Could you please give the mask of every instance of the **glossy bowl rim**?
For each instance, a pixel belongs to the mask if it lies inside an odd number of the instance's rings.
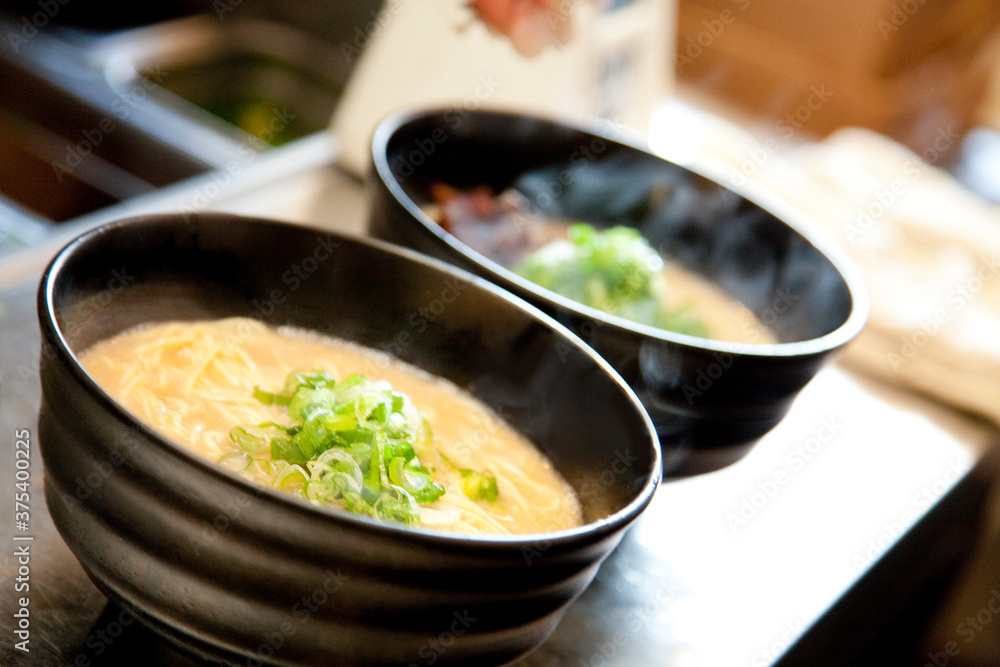
[[[662,477],[662,455],[658,436],[647,412],[634,392],[613,367],[570,330],[526,301],[484,279],[445,262],[375,238],[267,218],[216,212],[201,212],[194,216],[238,224],[249,222],[323,233],[368,246],[399,260],[416,262],[489,291],[544,325],[589,357],[624,394],[640,418],[650,439],[647,444],[651,449],[650,473],[631,501],[614,513],[576,527],[557,531],[508,535],[469,535],[381,521],[335,508],[316,505],[297,496],[251,482],[161,434],[125,408],[86,372],[68,343],[55,317],[54,290],[71,256],[84,251],[95,239],[131,227],[140,227],[145,221],[186,220],[190,214],[159,213],[130,217],[106,223],[84,232],[70,241],[53,256],[42,274],[37,293],[38,313],[43,339],[53,346],[59,359],[71,372],[81,388],[102,405],[112,418],[141,433],[146,440],[173,458],[197,467],[226,486],[264,497],[282,511],[306,514],[335,526],[343,522],[352,530],[381,532],[403,541],[474,549],[535,547],[541,541],[554,546],[571,546],[575,542],[589,542],[625,529],[640,516],[651,501]]]
[[[377,126],[372,137],[372,169],[380,182],[413,219],[453,251],[487,272],[492,280],[495,276],[524,290],[548,305],[598,322],[613,334],[624,332],[686,348],[731,354],[735,356],[794,358],[828,353],[845,345],[859,334],[867,322],[869,307],[867,291],[859,273],[842,249],[807,222],[802,214],[750,187],[739,191],[725,185],[708,170],[691,165],[683,165],[656,154],[633,137],[638,133],[630,130],[621,136],[611,136],[599,119],[566,118],[496,109],[480,108],[463,112],[469,116],[496,117],[536,121],[560,128],[578,132],[649,155],[707,180],[762,209],[814,247],[834,268],[844,282],[851,300],[851,307],[847,318],[840,326],[824,335],[809,339],[771,344],[719,341],[675,332],[631,321],[582,304],[531,282],[461,242],[434,221],[406,193],[393,175],[387,156],[388,143],[403,126],[427,119],[442,118],[454,112],[452,108],[432,107],[400,110],[387,115]]]

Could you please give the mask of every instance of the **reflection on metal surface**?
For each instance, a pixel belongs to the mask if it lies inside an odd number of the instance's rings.
[[[712,666],[774,665],[789,646],[794,646],[882,556],[897,548],[901,539],[950,494],[991,437],[992,429],[925,401],[848,374],[834,366],[821,372],[802,393],[785,420],[741,461],[723,471],[663,484],[649,508],[602,567],[595,582],[571,607],[553,636],[536,652],[516,664],[526,667],[547,665]],[[38,619],[32,658],[70,664],[81,654],[94,665],[126,664],[175,665],[188,663],[133,624],[100,656],[96,655],[97,634],[121,611],[109,608],[58,537],[46,513],[39,507],[32,520],[36,532],[32,614]],[[37,370],[38,336],[34,318],[33,280],[0,293],[5,315],[0,319],[3,429],[34,428],[39,395]],[[10,643],[0,646],[0,663],[12,663]],[[41,479],[41,460],[33,460],[34,479]],[[6,471],[14,464],[9,452],[2,461]],[[875,625],[888,619],[872,617],[865,621]],[[11,575],[9,558],[1,574]]]
[[[214,169],[218,180],[236,181],[262,148],[323,133],[351,68],[335,46],[294,27],[258,20],[220,22],[204,15],[146,27],[101,35],[64,29],[35,31],[27,44],[5,39],[0,47],[0,221],[0,254],[36,245],[54,230],[50,223],[72,221],[145,197],[161,198],[160,189]],[[17,19],[0,17],[0,33],[17,34]],[[229,124],[210,112],[231,116],[242,128]]]
[[[275,146],[326,129],[351,68],[338,48],[289,26],[263,21],[240,21],[221,23],[206,16],[195,17],[121,33],[100,41],[95,47],[109,83],[117,92],[127,90],[146,80],[156,80],[157,88],[151,92],[152,99],[181,124],[203,127],[238,144],[246,144],[258,151],[265,144]]]
[[[109,98],[104,106],[78,96],[47,75],[43,66],[28,59],[12,59],[0,52],[0,78],[5,83],[0,89],[0,193],[42,218],[62,222],[183,179],[205,170],[205,165],[149,135],[136,130],[127,120],[134,112],[123,99]]]

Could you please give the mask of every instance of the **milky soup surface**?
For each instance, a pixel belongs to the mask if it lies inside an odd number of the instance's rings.
[[[581,506],[572,488],[538,449],[478,400],[451,383],[381,353],[356,344],[292,328],[275,329],[250,318],[230,318],[216,321],[159,323],[137,327],[90,347],[79,356],[89,374],[127,409],[173,441],[260,484],[284,489],[314,502],[356,511],[373,503],[391,515],[394,502],[414,508],[422,527],[471,534],[502,534],[548,532],[582,524]],[[355,401],[324,415],[326,420],[355,419],[377,430],[379,417],[397,408],[399,416],[388,416],[389,435],[367,435],[368,442],[379,442],[366,462],[352,463],[340,449],[358,452],[361,427],[335,436],[321,463],[296,462],[301,452],[282,460],[278,433],[295,433],[299,427],[288,406],[261,400],[287,390],[290,374],[321,372],[336,381],[330,395],[356,380],[341,384],[356,374],[364,377],[370,395],[358,396],[361,387],[353,387]],[[444,493],[431,502],[412,504],[411,500],[427,490],[424,472]],[[367,483],[377,484],[381,472],[385,498],[373,502]],[[402,463],[389,459],[400,451],[402,441],[412,447],[412,458]],[[391,396],[390,405],[379,407],[377,396]],[[309,407],[311,420],[320,408]],[[351,416],[334,415],[338,409]]]

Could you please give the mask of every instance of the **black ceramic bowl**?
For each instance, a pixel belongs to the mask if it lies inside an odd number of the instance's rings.
[[[443,259],[486,278],[540,307],[586,340],[616,368],[637,393],[652,418],[660,438],[666,474],[682,475],[714,470],[739,459],[763,435],[781,420],[795,397],[828,357],[859,333],[867,316],[867,299],[861,283],[837,249],[785,215],[780,216],[703,175],[665,160],[596,126],[584,128],[537,117],[490,111],[430,110],[393,115],[382,122],[373,137],[373,167],[368,178],[371,234]],[[586,307],[530,282],[460,242],[424,213],[421,206],[431,202],[430,186],[438,180],[460,189],[489,184],[497,193],[517,182],[542,213],[559,218],[588,222],[596,226],[629,225],[637,228],[661,253],[715,283],[748,307],[777,336],[780,344],[742,344],[714,341],[638,324]]]
[[[653,428],[633,393],[598,355],[539,311],[485,281],[418,254],[386,244],[265,220],[206,214],[150,216],[112,224],[84,234],[57,254],[42,278],[38,302],[42,336],[40,440],[48,508],[61,535],[103,592],[155,631],[197,657],[253,666],[262,663],[348,665],[496,664],[512,660],[542,643],[652,496],[660,475],[660,456]],[[136,324],[172,319],[216,318],[236,315],[307,328],[381,349],[468,389],[537,443],[580,494],[587,523],[578,529],[516,537],[474,538],[388,524],[310,504],[290,495],[256,486],[156,434],[109,397],[78,364],[79,352]]]

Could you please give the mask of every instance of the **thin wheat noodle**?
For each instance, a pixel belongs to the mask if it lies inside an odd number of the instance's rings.
[[[252,396],[255,386],[268,391],[281,391],[289,372],[297,370],[324,370],[339,380],[355,372],[375,381],[385,381],[396,390],[407,394],[432,426],[433,443],[415,446],[420,461],[434,471],[434,479],[447,490],[440,499],[419,509],[425,527],[462,533],[503,534],[552,531],[582,524],[582,511],[575,493],[534,446],[473,397],[453,385],[378,352],[350,343],[295,329],[276,330],[249,318],[233,318],[202,322],[172,322],[142,326],[95,345],[81,354],[81,362],[94,379],[131,411],[170,438],[212,460],[239,449],[227,437],[232,426],[269,422],[291,425],[284,407],[263,404]],[[472,500],[462,492],[462,475],[445,460],[442,454],[457,467],[491,472],[496,477],[500,497],[494,502]],[[259,483],[267,483],[289,465],[285,461],[255,460],[242,474]]]

